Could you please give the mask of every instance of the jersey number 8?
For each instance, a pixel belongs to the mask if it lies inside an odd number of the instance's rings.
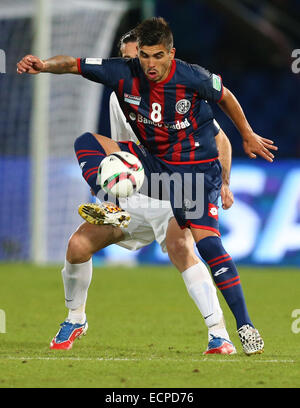
[[[155,122],[160,122],[161,120],[161,105],[158,103],[152,103],[152,109],[151,116],[150,116],[152,121]]]

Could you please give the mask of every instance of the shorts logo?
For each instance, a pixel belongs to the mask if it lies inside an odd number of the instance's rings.
[[[218,207],[213,204],[209,203],[208,206],[208,215],[213,218],[217,220],[218,220]]]
[[[191,106],[191,102],[189,100],[185,99],[181,99],[176,103],[175,108],[176,112],[180,114],[184,114],[188,112]]]

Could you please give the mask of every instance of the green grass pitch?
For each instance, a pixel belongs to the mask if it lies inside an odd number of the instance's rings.
[[[295,269],[257,268],[239,268],[244,291],[252,320],[263,336],[265,343],[265,351],[262,355],[244,356],[236,331],[235,322],[221,294],[219,298],[225,315],[227,327],[238,353],[232,356],[202,355],[207,345],[207,329],[195,305],[188,295],[179,273],[172,267],[149,266],[132,268],[120,267],[95,267],[87,305],[89,329],[86,337],[75,341],[72,351],[49,351],[49,344],[66,315],[60,267],[37,267],[21,264],[0,264],[0,306],[6,317],[6,333],[0,333],[0,388],[71,388],[209,388],[264,388],[271,387],[298,388],[300,384],[300,334],[291,329],[300,326],[292,316],[293,310],[300,309],[300,271]]]

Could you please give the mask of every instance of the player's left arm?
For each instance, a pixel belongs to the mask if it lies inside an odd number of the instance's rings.
[[[222,99],[218,103],[219,106],[224,112],[233,122],[237,128],[240,133],[243,140],[243,147],[246,154],[251,158],[256,158],[258,154],[263,158],[272,163],[274,156],[270,150],[276,151],[278,149],[274,144],[272,140],[264,138],[255,133],[252,129],[246,118],[242,108],[240,104],[236,98],[231,91],[223,86],[223,92]]]
[[[234,196],[230,189],[230,177],[232,158],[232,149],[231,144],[228,138],[221,128],[219,132],[215,138],[216,142],[219,153],[219,159],[222,166],[222,184],[221,191],[222,209],[229,209],[232,205],[234,201]]]

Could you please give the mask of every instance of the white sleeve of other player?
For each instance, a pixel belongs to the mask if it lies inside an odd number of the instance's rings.
[[[111,138],[116,141],[132,141],[138,144],[139,142],[130,126],[127,121],[121,109],[115,92],[112,92],[110,97],[109,104],[110,121],[111,131]]]

